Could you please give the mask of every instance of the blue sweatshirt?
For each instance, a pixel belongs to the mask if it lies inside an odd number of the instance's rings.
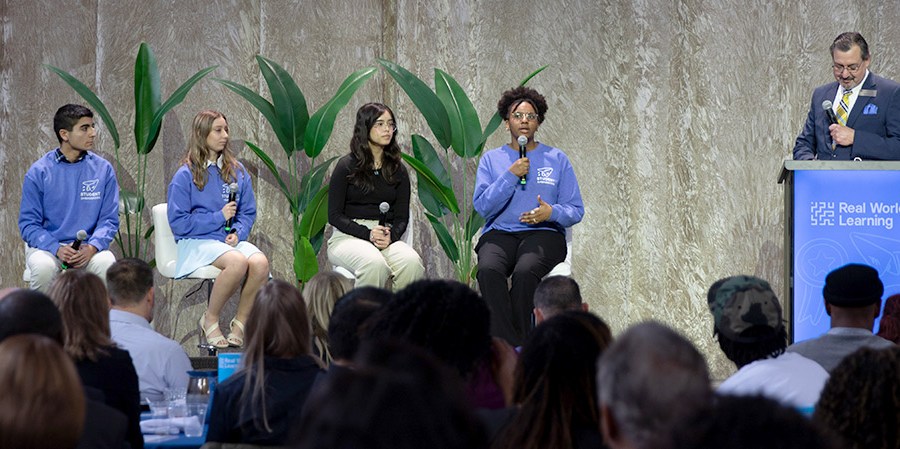
[[[218,166],[210,164],[207,168],[207,182],[204,190],[199,190],[193,182],[190,169],[185,163],[176,172],[168,188],[168,219],[176,241],[188,238],[224,241],[226,236],[224,228],[226,220],[222,210],[229,197],[229,184],[223,180]],[[237,194],[237,211],[233,221],[233,226],[236,230],[239,241],[246,241],[256,218],[256,204],[250,177],[243,165],[239,163],[240,169],[235,170],[236,182],[239,188]]]
[[[87,152],[78,162],[70,163],[57,157],[57,149],[47,153],[33,164],[26,173],[23,185],[18,223],[21,236],[28,246],[50,252],[55,255],[60,245],[73,243],[79,230],[85,230],[88,236],[84,243],[92,245],[99,251],[107,250],[119,228],[119,190],[114,170],[109,162],[92,152]]]
[[[520,179],[509,171],[510,166],[519,158],[519,152],[506,145],[486,152],[479,162],[473,199],[474,208],[486,221],[482,233],[495,229],[511,232],[531,230],[554,230],[565,233],[565,229],[581,221],[584,214],[584,207],[575,173],[566,155],[561,150],[539,143],[535,149],[526,153],[531,165],[524,188],[520,184]],[[538,206],[538,195],[553,208],[549,220],[533,225],[519,222],[519,215]]]

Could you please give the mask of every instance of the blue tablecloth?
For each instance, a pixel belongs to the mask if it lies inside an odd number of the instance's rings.
[[[208,426],[204,425],[204,430],[202,435],[198,437],[188,437],[181,433],[177,435],[160,435],[144,434],[145,449],[166,448],[171,449],[175,448],[182,449],[199,449],[205,442],[208,429]]]

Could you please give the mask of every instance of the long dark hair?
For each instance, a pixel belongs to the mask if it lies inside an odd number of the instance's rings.
[[[573,447],[579,431],[599,429],[600,418],[599,409],[595,395],[597,359],[612,342],[612,336],[608,326],[601,319],[590,313],[581,311],[569,311],[554,316],[535,328],[523,347],[516,368],[513,401],[519,408],[518,413],[501,433],[493,445],[494,449],[565,448]]]
[[[310,354],[311,333],[304,300],[299,290],[290,283],[280,280],[273,280],[262,286],[258,292],[246,323],[246,343],[241,368],[246,374],[240,401],[245,404],[249,403],[251,407],[242,407],[242,414],[253,410],[252,420],[257,429],[271,432],[265,404],[265,356],[286,359]]]
[[[374,160],[369,144],[369,136],[371,129],[380,116],[385,112],[390,113],[392,120],[396,121],[393,111],[384,104],[372,102],[362,105],[357,113],[353,134],[350,145],[350,151],[355,163],[347,177],[349,183],[368,192],[374,188],[374,175],[371,170]],[[380,173],[390,185],[399,182],[395,175],[401,169],[401,151],[396,142],[396,128],[389,143],[385,148]]]

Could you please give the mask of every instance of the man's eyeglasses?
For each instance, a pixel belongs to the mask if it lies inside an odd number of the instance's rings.
[[[862,64],[853,64],[846,66],[838,64],[833,64],[833,69],[834,73],[842,73],[846,69],[848,72],[853,73],[859,70]]]
[[[538,118],[538,114],[534,113],[513,112],[513,113],[509,114],[514,118],[518,120],[522,120],[527,118],[529,120],[535,120]]]

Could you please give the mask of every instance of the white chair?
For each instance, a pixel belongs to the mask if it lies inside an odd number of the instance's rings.
[[[414,222],[413,217],[410,217],[408,221],[406,230],[400,240],[413,247],[413,234]],[[332,270],[342,275],[346,278],[352,281],[356,282],[356,276],[349,269],[342,266],[336,265],[332,265]]]
[[[571,277],[572,271],[572,262],[573,244],[572,246],[573,235],[572,228],[566,228],[566,240],[567,254],[565,260],[554,267],[545,277],[556,276],[564,276]]]
[[[152,219],[154,227],[154,235],[156,266],[160,274],[169,279],[173,279],[175,275],[175,271],[177,260],[177,245],[174,236],[170,227],[167,215],[167,203],[160,203],[152,207]],[[208,265],[199,268],[190,274],[185,278],[192,279],[214,280],[219,274],[221,270],[212,265]]]

